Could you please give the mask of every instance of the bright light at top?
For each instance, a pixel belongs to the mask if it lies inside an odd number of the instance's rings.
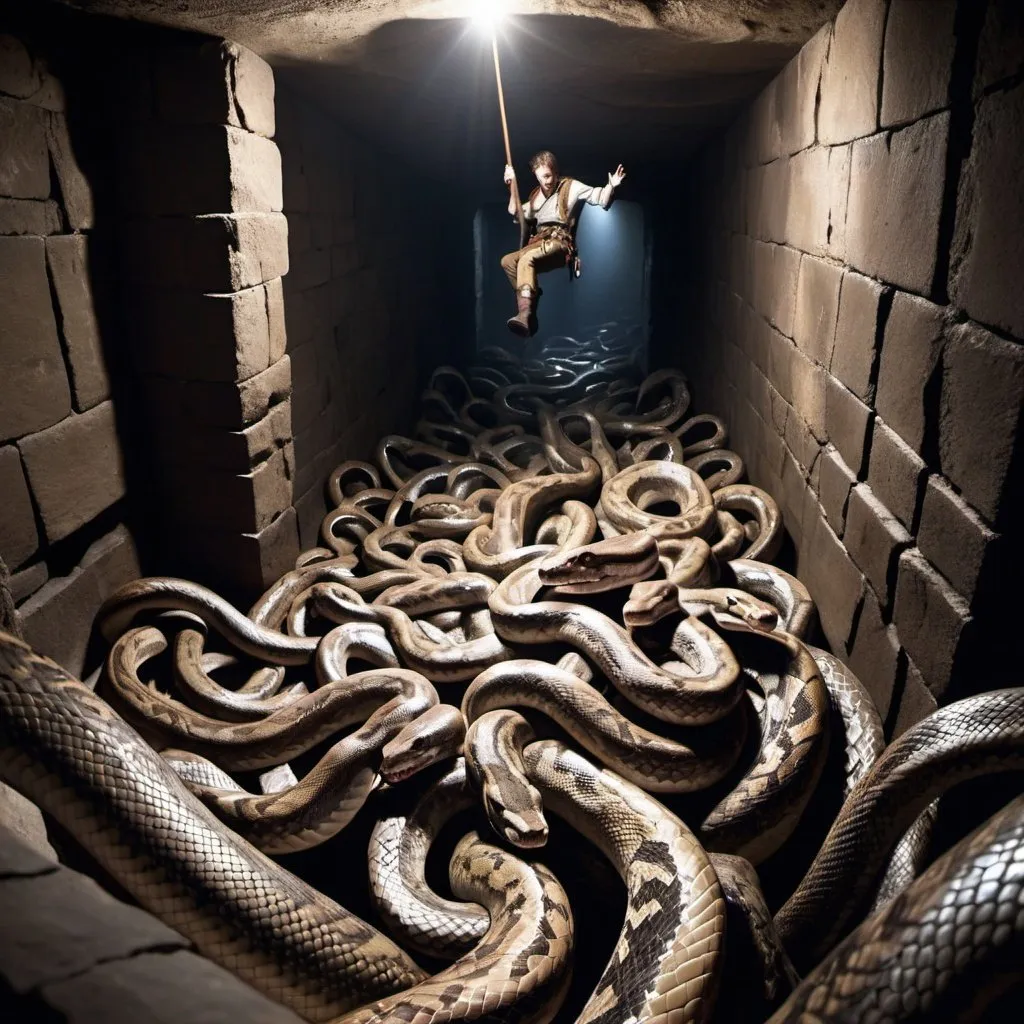
[[[494,30],[504,17],[505,12],[506,0],[472,0],[473,12],[473,18],[482,30],[490,31]]]

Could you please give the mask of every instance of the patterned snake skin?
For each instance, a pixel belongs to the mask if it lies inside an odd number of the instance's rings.
[[[934,798],[954,783],[985,774],[1024,767],[1024,687],[989,692],[962,700],[938,710],[892,743],[850,795],[804,879],[776,916],[776,924],[785,946],[798,965],[816,962],[846,933],[866,901],[899,837]]]
[[[555,740],[533,743],[523,752],[528,778],[539,788],[547,805],[600,848],[621,874],[627,889],[627,916],[613,955],[596,989],[577,1020],[577,1024],[622,1024],[626,1021],[672,1024],[710,1020],[716,993],[725,918],[725,904],[717,878],[705,852],[686,826],[643,792],[606,770],[600,770]]]
[[[92,691],[13,637],[0,633],[0,776],[72,831],[94,858],[117,877],[141,905],[193,941],[199,950],[272,998],[312,1021],[328,1020],[371,999],[382,997],[421,981],[425,974],[391,941],[226,830],[185,788],[168,765]]]
[[[573,939],[571,910],[564,890],[550,871],[541,865],[529,865],[507,852],[483,842],[472,832],[461,840],[452,858],[450,872],[453,891],[461,898],[483,904],[490,913],[490,928],[472,951],[447,969],[416,986],[344,1016],[337,1024],[406,1024],[411,1021],[433,1024],[454,1020],[500,1019],[496,1012],[512,1006],[518,1020],[549,1021],[557,1013],[568,978]]]
[[[1024,952],[1024,797],[1018,797],[934,864],[888,907],[862,924],[813,971],[772,1018],[770,1024],[832,1022],[959,1021],[1008,1018],[983,1016],[989,1002],[1010,985],[1021,986],[1021,965]]]

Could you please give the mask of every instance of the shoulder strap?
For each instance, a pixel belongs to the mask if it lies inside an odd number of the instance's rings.
[[[525,205],[532,208],[534,199],[538,195],[540,191],[540,187],[536,186],[530,193],[527,198]]]
[[[561,220],[565,223],[569,225],[569,216],[568,201],[573,179],[566,177],[561,180],[558,187],[559,215]]]

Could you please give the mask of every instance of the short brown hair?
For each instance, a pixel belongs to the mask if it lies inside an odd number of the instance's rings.
[[[557,175],[558,171],[558,164],[557,159],[551,151],[543,150],[534,154],[529,161],[529,166],[531,171],[535,171],[540,166],[544,165],[549,166]]]

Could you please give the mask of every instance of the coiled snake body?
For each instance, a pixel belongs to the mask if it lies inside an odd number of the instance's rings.
[[[401,949],[365,922],[316,891],[226,829],[185,788],[167,764],[92,691],[9,635],[0,633],[0,775],[75,833],[94,859],[111,871],[142,905],[194,942],[202,953],[311,1021],[328,1020],[363,1003],[420,982],[425,975]]]

